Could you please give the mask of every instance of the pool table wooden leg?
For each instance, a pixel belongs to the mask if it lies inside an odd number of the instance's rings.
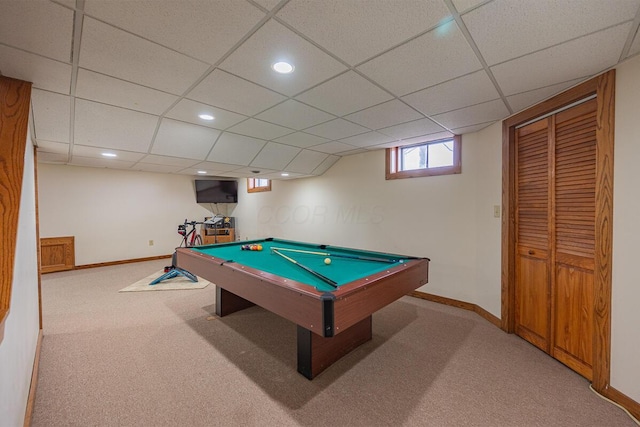
[[[297,328],[297,354],[298,372],[310,380],[312,379],[342,357],[362,344],[372,339],[372,318],[371,315],[332,337],[323,337],[312,332],[298,325]]]
[[[216,315],[222,317],[255,305],[255,304],[241,297],[218,286],[216,286]]]

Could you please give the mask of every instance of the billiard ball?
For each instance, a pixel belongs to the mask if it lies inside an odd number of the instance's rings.
[[[241,250],[249,250],[249,245],[242,245],[241,248]]]
[[[329,258],[325,258],[324,263],[327,265],[331,264],[331,259]]]
[[[263,248],[261,244],[257,244],[256,246],[256,250],[258,251],[262,251]]]

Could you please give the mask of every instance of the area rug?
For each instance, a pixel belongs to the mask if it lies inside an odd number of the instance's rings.
[[[211,282],[198,277],[198,282],[193,282],[187,278],[181,275],[162,281],[154,285],[148,285],[154,280],[164,274],[164,270],[160,270],[118,291],[121,292],[130,292],[151,291],[174,290],[201,289],[207,287]]]

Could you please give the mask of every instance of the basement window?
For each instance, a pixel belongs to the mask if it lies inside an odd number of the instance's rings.
[[[451,138],[433,141],[407,146],[388,148],[386,151],[386,179],[398,179],[453,174],[457,174],[461,173],[461,138],[458,134]]]
[[[262,178],[247,178],[247,189],[248,193],[271,191],[271,180]]]

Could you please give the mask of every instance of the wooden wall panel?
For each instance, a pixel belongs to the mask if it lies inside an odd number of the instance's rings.
[[[9,308],[14,269],[16,242],[24,165],[25,150],[26,146],[31,90],[31,83],[0,76],[0,225],[2,232],[0,236],[0,323],[4,320]]]
[[[70,270],[74,269],[75,265],[74,236],[63,237],[43,238],[40,239],[41,267],[41,272],[46,273]]]

